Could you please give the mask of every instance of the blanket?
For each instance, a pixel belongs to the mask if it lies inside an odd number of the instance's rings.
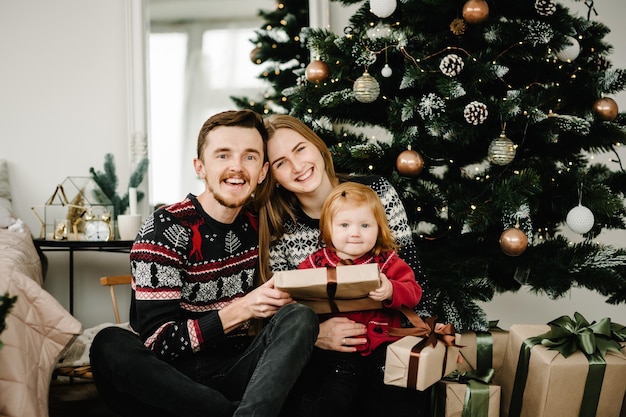
[[[49,386],[54,365],[67,345],[81,332],[81,324],[60,305],[56,299],[42,288],[42,276],[40,260],[29,232],[15,232],[0,228],[0,293],[8,292],[12,296],[17,296],[17,300],[6,319],[6,328],[0,336],[4,345],[0,353],[0,415],[6,417],[48,417],[48,408]]]

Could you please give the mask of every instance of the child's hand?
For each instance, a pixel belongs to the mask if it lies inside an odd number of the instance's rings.
[[[370,292],[369,291],[369,296],[372,300],[379,301],[392,300],[393,294],[393,287],[391,283],[385,274],[381,273],[380,278],[381,284],[379,288]]]

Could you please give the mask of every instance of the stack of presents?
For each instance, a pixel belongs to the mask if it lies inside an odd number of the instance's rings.
[[[440,417],[626,417],[626,327],[607,318],[591,323],[576,312],[573,317],[562,316],[544,325],[519,324],[511,326],[508,331],[492,326],[489,331],[456,333],[451,325],[438,323],[434,317],[423,320],[416,315],[408,318],[418,330],[387,346],[384,383],[422,391],[429,389],[432,394],[432,416]],[[288,271],[275,275],[275,285],[288,291],[302,302],[309,303],[319,313],[334,311],[352,311],[349,300],[365,299],[369,291],[378,285],[378,271],[375,265],[341,266],[332,271],[322,268],[307,271],[305,278],[300,271]],[[363,309],[363,304],[357,303],[355,309]]]

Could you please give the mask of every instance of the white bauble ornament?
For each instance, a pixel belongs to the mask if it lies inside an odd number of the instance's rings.
[[[395,10],[397,6],[397,0],[370,0],[370,11],[375,15],[380,18],[385,18],[390,16]]]
[[[380,86],[377,80],[373,77],[366,71],[353,83],[353,93],[355,97],[359,102],[366,103],[370,103],[374,101],[378,98],[380,91]]]
[[[567,38],[569,45],[564,46],[563,49],[556,52],[556,55],[559,60],[563,62],[570,62],[576,59],[580,52],[580,45],[576,38],[567,35]]]
[[[390,77],[391,76],[393,72],[391,68],[388,64],[385,64],[381,71],[381,75],[386,78]]]
[[[580,204],[569,211],[566,218],[566,222],[569,228],[574,232],[580,234],[584,234],[588,232],[592,229],[595,220],[592,212],[586,207]]]

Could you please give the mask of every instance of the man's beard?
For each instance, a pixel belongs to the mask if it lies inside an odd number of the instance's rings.
[[[238,208],[243,206],[248,200],[250,196],[246,196],[245,198],[238,200],[232,199],[228,199],[216,192],[211,186],[207,187],[214,197],[217,202],[223,206],[229,208]]]

